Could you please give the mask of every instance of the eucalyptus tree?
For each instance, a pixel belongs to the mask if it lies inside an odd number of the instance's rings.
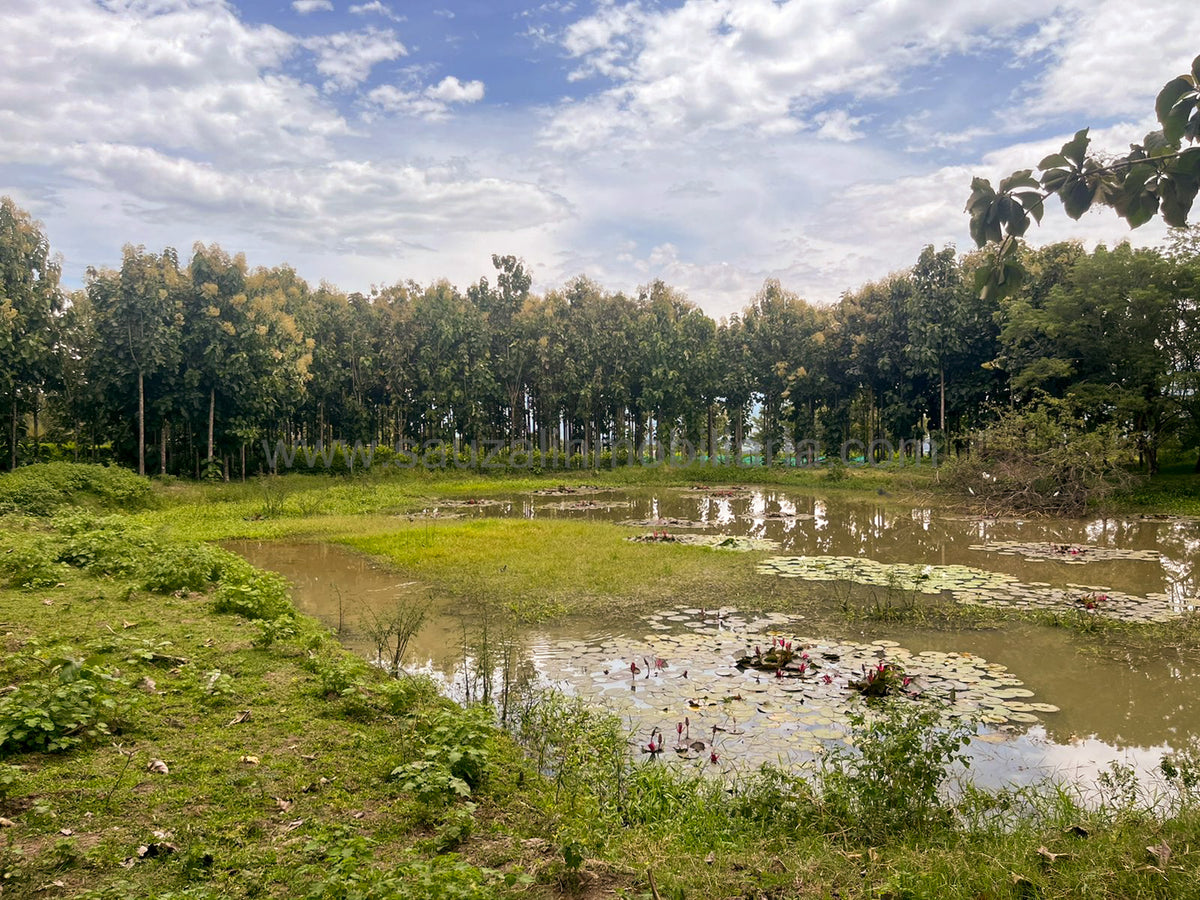
[[[754,386],[761,403],[761,434],[764,450],[764,464],[771,465],[775,451],[781,447],[788,412],[785,408],[791,386],[803,379],[814,360],[814,339],[820,328],[811,307],[792,292],[784,290],[777,280],[767,280],[745,312],[744,324]]]
[[[914,369],[936,378],[938,390],[938,428],[944,433],[946,429],[946,386],[947,374],[969,325],[965,296],[968,290],[963,280],[955,248],[949,246],[938,252],[929,244],[922,251],[912,270],[912,290],[908,321],[909,338],[907,349]]]
[[[514,256],[493,254],[492,263],[497,272],[496,285],[493,289],[485,277],[468,289],[468,297],[482,313],[490,343],[490,364],[494,383],[502,390],[497,402],[492,404],[498,412],[507,411],[504,430],[511,441],[524,436],[526,383],[532,358],[532,348],[523,328],[521,314],[529,300],[532,277],[526,270],[524,261]]]
[[[721,375],[719,381],[719,394],[723,399],[726,412],[730,424],[733,460],[740,463],[742,450],[745,439],[745,426],[755,388],[753,359],[746,325],[741,316],[734,314],[721,324],[717,333],[717,352]]]
[[[483,399],[493,393],[494,387],[488,365],[489,344],[485,321],[481,312],[447,281],[442,280],[430,285],[414,299],[412,322],[417,334],[416,371],[427,436],[434,439],[449,441],[459,437],[477,440],[482,437],[487,416]]]
[[[7,196],[0,199],[0,393],[8,399],[10,426],[7,430],[9,469],[15,468],[18,460],[20,406],[24,398],[36,411],[40,396],[56,364],[56,317],[62,306],[62,294],[59,286],[60,266],[50,253],[48,240],[40,225]]]

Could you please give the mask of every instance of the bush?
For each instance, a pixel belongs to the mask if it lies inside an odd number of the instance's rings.
[[[132,709],[134,695],[112,670],[67,659],[52,663],[50,672],[44,677],[28,680],[0,699],[0,756],[21,752],[55,752],[67,749],[86,739],[114,731]]]
[[[49,516],[67,506],[89,506],[102,509],[121,510],[144,508],[151,500],[150,481],[124,468],[59,462],[25,466],[0,477],[0,513],[16,513],[42,517]]]
[[[171,593],[182,591],[202,592],[221,579],[228,563],[227,553],[204,544],[178,545],[165,547],[148,559],[143,567],[143,588],[159,593]]]
[[[127,576],[137,574],[162,550],[146,527],[132,524],[117,516],[97,517],[81,510],[73,510],[55,517],[53,524],[58,531],[65,536],[58,553],[58,560],[95,574]]]
[[[971,436],[970,455],[957,457],[947,468],[950,485],[982,502],[989,513],[1028,512],[1062,516],[1083,515],[1089,507],[1135,480],[1123,465],[1129,453],[1115,426],[1090,424],[1069,401],[1044,397],[1017,410],[1008,411],[993,425]]]
[[[214,599],[214,610],[219,613],[235,613],[248,619],[269,621],[295,613],[289,597],[290,585],[284,577],[272,572],[257,572],[247,565],[238,567],[235,571],[227,574],[217,590]]]
[[[832,829],[854,834],[873,844],[883,844],[920,830],[922,826],[946,826],[950,823],[949,811],[939,792],[954,763],[968,764],[963,750],[974,732],[973,726],[960,723],[946,728],[938,710],[901,701],[876,708],[868,713],[850,714],[854,749],[836,748],[826,757],[821,780],[822,801],[833,818]]]
[[[9,587],[29,589],[52,586],[59,583],[65,570],[56,562],[55,553],[47,540],[36,537],[27,543],[18,543],[10,544],[7,539],[0,543],[0,582]]]

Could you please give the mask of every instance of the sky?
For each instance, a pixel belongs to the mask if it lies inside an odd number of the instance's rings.
[[[314,285],[324,280],[346,291],[445,277],[462,288],[493,271],[492,253],[521,256],[542,292],[584,274],[609,290],[629,292],[660,278],[717,318],[742,310],[768,278],[816,303],[913,264],[924,245],[972,247],[963,210],[973,175],[997,179],[1035,164],[1087,125],[1099,147],[1119,153],[1154,128],[1153,97],[1200,52],[1193,0],[1107,0],[854,0],[431,0],[0,0],[0,190],[42,222],[70,287],[83,285],[87,268],[119,265],[123,244],[188,251],[198,241],[245,253],[251,266],[289,264]],[[1055,205],[1030,239],[1159,245],[1166,230],[1156,221],[1132,233],[1107,209],[1073,222]]]

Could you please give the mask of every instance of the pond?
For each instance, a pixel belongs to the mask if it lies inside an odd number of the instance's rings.
[[[832,602],[806,617],[744,609],[663,608],[635,621],[607,622],[581,618],[525,629],[514,642],[524,672],[605,705],[626,720],[641,752],[689,765],[740,768],[764,762],[801,763],[846,734],[846,711],[859,701],[855,687],[881,666],[896,674],[895,690],[938,705],[948,717],[979,720],[982,732],[972,746],[976,779],[985,784],[1031,781],[1048,774],[1087,780],[1116,760],[1149,771],[1167,751],[1191,746],[1200,728],[1200,663],[1166,646],[1152,653],[1098,652],[1094,642],[1068,629],[1012,621],[993,629],[950,631],[896,624],[847,622]],[[431,503],[425,516],[570,517],[629,523],[629,536],[669,540],[679,535],[749,538],[771,551],[746,559],[761,573],[764,593],[781,577],[828,583],[831,597],[851,583],[884,591],[939,593],[958,602],[1047,607],[1072,615],[1148,620],[1172,618],[1191,608],[1197,590],[1194,569],[1200,554],[1200,523],[1179,519],[986,520],[949,516],[883,496],[878,502],[834,501],[777,489],[696,489],[623,492],[574,489],[496,499]],[[363,624],[402,598],[432,602],[431,616],[408,650],[409,662],[442,677],[451,693],[468,688],[471,628],[448,600],[351,551],[325,544],[240,542],[231,548],[293,580],[297,607],[340,631],[348,646],[370,655],[374,649]],[[791,644],[785,666],[770,651]]]

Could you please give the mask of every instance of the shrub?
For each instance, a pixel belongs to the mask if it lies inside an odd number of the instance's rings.
[[[0,582],[6,586],[29,589],[52,586],[61,581],[64,570],[56,561],[54,552],[47,541],[37,537],[26,543],[17,543],[10,545],[7,540],[0,544]]]
[[[1005,414],[995,424],[972,435],[970,456],[959,456],[948,467],[949,484],[981,501],[989,512],[1030,512],[1062,516],[1082,515],[1089,507],[1119,489],[1128,487],[1135,479],[1122,464],[1128,460],[1128,447],[1115,426],[1091,424],[1069,401],[1045,397]]]
[[[220,580],[228,563],[227,555],[224,551],[202,544],[166,546],[147,560],[143,568],[143,588],[160,593],[172,593],[183,590],[201,592]]]
[[[949,812],[939,792],[955,763],[968,764],[962,749],[969,743],[974,727],[961,723],[946,728],[938,710],[905,702],[890,703],[871,711],[870,718],[863,712],[850,714],[854,749],[834,748],[825,759],[821,780],[822,800],[833,817],[832,828],[851,832],[874,844],[885,843],[928,826],[949,824]]]
[[[214,610],[219,613],[234,613],[246,618],[271,621],[294,612],[289,596],[290,585],[283,576],[270,572],[257,572],[247,565],[227,574],[217,590],[214,599]]]
[[[54,462],[23,467],[0,477],[0,513],[18,513],[42,517],[49,516],[65,506],[90,506],[102,509],[126,510],[147,507],[152,497],[149,480],[123,468],[61,462]]]
[[[21,752],[55,752],[67,749],[86,739],[114,731],[132,709],[134,695],[114,671],[69,659],[54,662],[46,676],[25,681],[13,691],[0,698],[0,756]]]
[[[130,523],[117,516],[97,517],[82,510],[74,509],[56,516],[53,521],[54,526],[65,538],[60,545],[57,557],[59,561],[95,574],[108,575],[132,575],[138,573],[161,549],[147,528]]]

